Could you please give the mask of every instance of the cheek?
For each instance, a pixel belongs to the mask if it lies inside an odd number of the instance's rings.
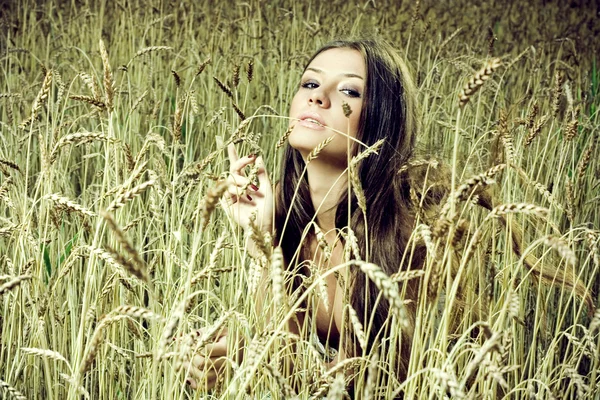
[[[356,137],[360,120],[360,110],[361,112],[360,108],[357,113],[353,112],[350,118],[351,129],[351,133],[353,137]]]
[[[297,92],[292,99],[290,106],[289,115],[289,117],[294,118],[296,118],[299,112],[298,108],[299,104],[299,96]],[[296,122],[295,120],[291,119],[290,120],[290,124],[292,124]]]

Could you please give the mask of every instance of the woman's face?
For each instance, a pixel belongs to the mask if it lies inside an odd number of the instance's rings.
[[[300,86],[292,101],[290,109],[290,126],[295,126],[289,137],[289,144],[301,153],[304,158],[320,143],[334,134],[334,140],[327,145],[319,155],[319,159],[329,161],[333,164],[345,166],[347,158],[348,138],[334,131],[342,132],[352,137],[356,137],[362,107],[366,78],[366,69],[364,60],[360,52],[346,48],[334,48],[322,52],[315,57],[306,69],[301,79]],[[347,103],[352,111],[348,119],[344,114],[343,103]]]

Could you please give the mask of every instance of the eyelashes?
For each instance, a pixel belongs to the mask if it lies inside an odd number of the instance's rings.
[[[346,87],[347,88],[342,88],[338,90],[343,93],[349,97],[355,98],[359,98],[361,97],[361,93],[355,89]],[[319,83],[313,80],[308,80],[301,83],[300,87],[305,89],[309,89],[309,90],[318,88],[320,86]]]
[[[308,89],[315,89],[319,87],[318,83],[317,83],[313,81],[304,81],[306,82],[302,82],[300,86],[303,88]]]

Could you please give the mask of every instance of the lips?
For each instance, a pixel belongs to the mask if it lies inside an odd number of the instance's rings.
[[[299,121],[298,124],[302,126],[317,130],[324,130],[326,125],[322,117],[318,113],[314,112],[305,112],[298,116]]]

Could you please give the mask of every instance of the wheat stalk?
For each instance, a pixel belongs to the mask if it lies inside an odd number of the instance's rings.
[[[237,88],[239,84],[240,76],[240,65],[236,63],[233,64],[232,73],[232,86],[235,88]]]
[[[19,172],[21,172],[21,171],[18,165],[15,163],[11,161],[3,159],[0,158],[0,164],[15,170]]]
[[[19,391],[8,383],[0,379],[0,393],[5,393],[13,399],[18,400],[26,400],[27,398]]]
[[[532,129],[535,123],[535,119],[537,116],[539,112],[539,105],[537,101],[533,104],[532,108],[527,115],[525,122],[525,124],[528,129]]]
[[[159,360],[163,358],[166,352],[167,347],[172,341],[176,330],[178,326],[180,321],[184,315],[190,300],[190,297],[188,296],[179,303],[173,314],[167,321],[162,335],[159,344],[158,351],[156,355],[156,359]]]
[[[577,168],[577,175],[580,182],[585,177],[585,173],[591,159],[595,145],[595,141],[592,140],[582,155]]]
[[[226,181],[219,181],[216,186],[209,188],[202,202],[201,215],[201,225],[204,229],[208,224],[209,220],[212,213],[215,209],[220,199],[223,195],[227,189],[227,185]]]
[[[82,95],[70,95],[69,98],[73,100],[84,102],[92,105],[96,107],[99,111],[103,111],[107,106],[106,103],[95,97],[88,96]]]
[[[579,121],[575,118],[568,123],[566,127],[564,137],[566,142],[572,141],[576,136],[578,131]]]
[[[279,370],[274,366],[270,363],[263,364],[269,373],[276,381],[280,389],[284,399],[298,399],[298,397],[294,395],[294,390],[283,376]]]
[[[71,372],[72,370],[70,363],[58,352],[47,349],[32,348],[22,347],[21,351],[25,353],[45,358],[49,358],[55,360],[64,362]]]
[[[560,103],[560,98],[562,94],[563,86],[565,79],[565,74],[561,71],[556,71],[555,76],[555,84],[553,92],[552,102],[552,106],[553,114],[555,117],[558,115]]]
[[[15,279],[10,280],[2,285],[0,285],[0,296],[1,296],[5,293],[10,291],[14,289],[20,285],[25,281],[30,279],[33,277],[30,275],[22,275],[14,278]]]
[[[541,131],[542,128],[546,122],[549,118],[549,116],[547,115],[543,115],[537,123],[532,123],[532,125],[529,129],[529,133],[524,142],[524,146],[526,147],[530,145],[534,139],[538,136]]]
[[[359,342],[360,345],[363,350],[367,350],[367,341],[363,326],[357,314],[355,309],[350,305],[347,306],[349,318],[354,330],[354,333]]]
[[[246,76],[248,83],[252,82],[254,74],[254,63],[252,60],[248,62],[246,66]]]
[[[319,153],[329,144],[333,141],[334,137],[335,136],[330,136],[323,141],[318,144],[308,155],[306,160],[306,164],[307,164],[318,157]]]
[[[81,78],[92,93],[93,97],[96,101],[100,101],[101,93],[100,95],[100,90],[96,81],[95,78],[84,72],[81,72],[77,75]],[[105,106],[105,102],[101,102],[104,106]]]
[[[80,385],[74,377],[63,373],[59,373],[59,376],[66,381],[76,389],[79,394],[83,395],[84,399],[86,399],[86,400],[91,398],[89,393],[84,387]]]
[[[243,121],[247,118],[246,117],[244,113],[238,105],[237,103],[233,102],[232,101],[232,105],[234,109],[234,110],[242,122]]]
[[[159,51],[169,51],[173,50],[173,48],[169,46],[149,46],[138,50],[129,62],[130,63],[136,58],[149,53]]]
[[[212,60],[211,60],[210,56],[207,58],[201,63],[196,71],[195,76],[197,76],[199,75],[205,70],[206,66],[210,64]]]
[[[37,116],[39,111],[44,103],[48,97],[52,81],[53,75],[52,70],[48,70],[45,75],[41,88],[32,105],[30,117],[21,123],[20,126],[23,129],[27,127],[31,123],[33,123]]]
[[[358,172],[358,167],[353,159],[349,165],[349,172],[351,185],[352,189],[356,196],[357,202],[364,216],[366,217],[367,213],[366,197],[364,193]]]
[[[459,95],[459,105],[461,108],[465,106],[470,99],[470,97],[478,91],[484,83],[484,82],[490,78],[492,74],[501,64],[500,58],[494,58],[494,59],[487,61],[483,68],[476,73],[465,85]]]
[[[104,75],[105,101],[108,110],[110,113],[113,109],[114,103],[113,104],[114,98],[115,86],[112,72],[111,67],[109,61],[108,54],[102,39],[100,39],[99,44],[100,53],[102,58]]]
[[[283,270],[284,261],[281,247],[277,246],[273,251],[271,258],[271,274],[273,293],[273,304],[278,308],[284,309],[285,305],[284,289]]]
[[[397,284],[378,266],[374,264],[365,262],[357,262],[360,268],[377,287],[381,291],[383,295],[390,303],[390,310],[397,315],[399,324],[404,328],[408,328],[408,316],[403,302],[400,296]]]
[[[503,144],[506,151],[506,157],[510,165],[515,164],[515,156],[512,136],[508,127],[508,115],[505,109],[500,110],[500,115],[498,125],[498,134]]]
[[[127,263],[123,265],[130,273],[147,284],[150,284],[149,275],[145,263],[136,249],[130,242],[126,235],[117,224],[112,214],[105,212],[102,215],[110,229],[115,235],[117,240],[125,251],[132,259],[134,263]],[[115,251],[113,251],[113,255],[119,258],[119,254]]]
[[[577,260],[575,253],[564,239],[554,236],[546,236],[543,241],[545,245],[552,248],[556,250],[561,257],[565,260],[567,264],[571,266],[576,266]]]
[[[97,214],[80,205],[65,197],[63,197],[57,194],[50,194],[43,197],[54,202],[62,208],[90,217],[95,217]]]
[[[53,164],[56,160],[59,154],[60,149],[65,146],[70,145],[77,146],[95,141],[101,141],[110,143],[115,142],[115,139],[109,137],[102,133],[86,132],[79,132],[77,133],[69,134],[64,136],[60,138],[54,146],[51,152],[49,160],[50,164]]]
[[[149,187],[156,185],[156,180],[150,180],[140,184],[129,190],[119,195],[118,197],[114,199],[112,203],[107,207],[106,212],[111,212],[116,210],[124,206],[128,202],[140,195]]]
[[[213,78],[217,85],[221,90],[224,93],[231,99],[234,100],[234,97],[232,92],[231,89],[216,77],[213,77]]]
[[[496,217],[507,214],[518,213],[526,214],[531,215],[535,215],[541,218],[547,218],[549,212],[548,209],[527,203],[511,203],[507,204],[503,204],[496,207],[490,212],[486,218],[486,220],[491,218]]]
[[[256,222],[257,213],[253,213],[249,218],[249,236],[260,251],[267,259],[271,257],[272,249],[272,240],[270,235],[259,227]]]
[[[288,127],[288,128],[280,138],[277,142],[275,148],[278,149],[284,146],[285,143],[288,139],[295,126],[296,125],[292,125]]]

